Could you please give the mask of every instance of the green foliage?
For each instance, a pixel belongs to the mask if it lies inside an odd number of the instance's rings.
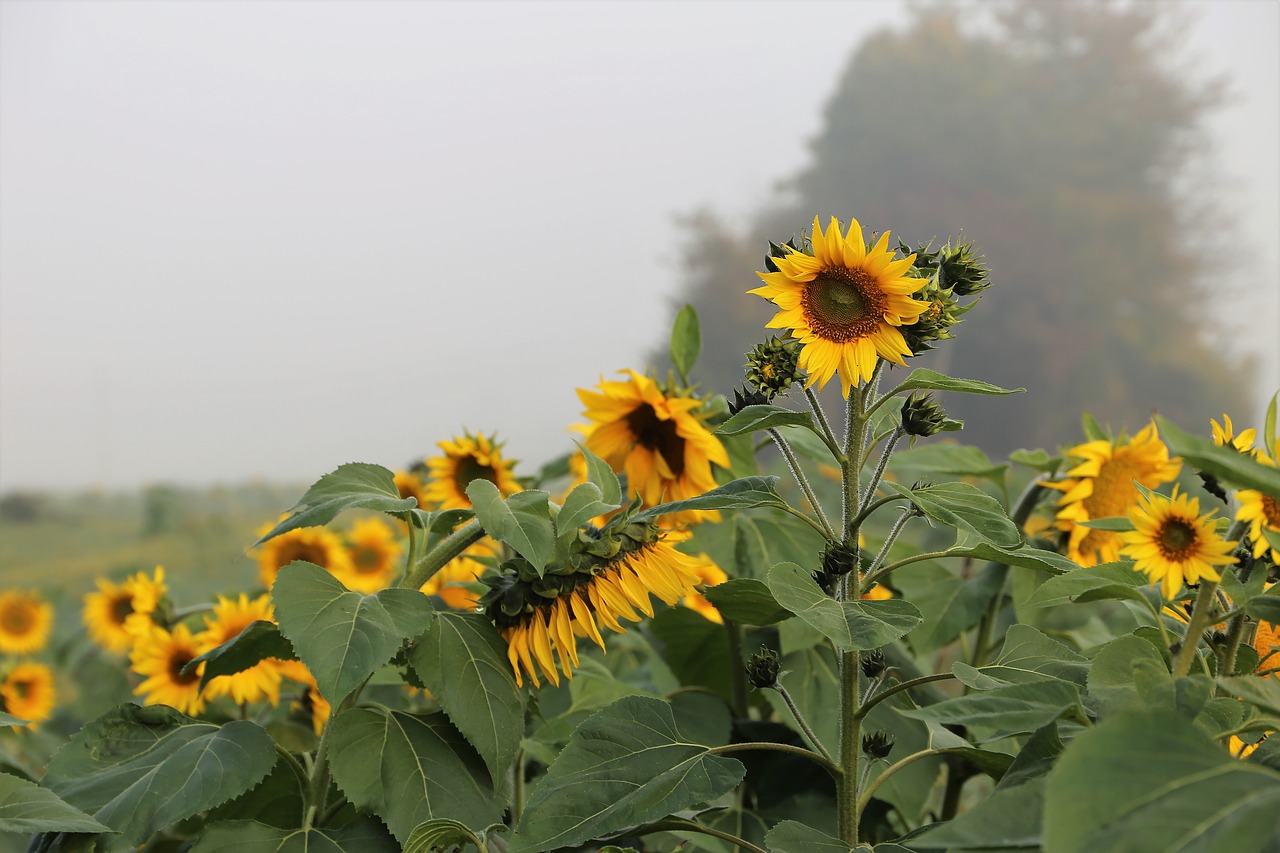
[[[751,476],[734,480],[724,485],[693,498],[661,504],[638,513],[635,518],[642,521],[653,519],[668,513],[698,510],[750,509],[769,506],[782,507],[788,506],[775,489],[779,477],[767,476]]]
[[[889,489],[907,498],[927,517],[948,526],[967,531],[998,547],[1016,548],[1022,545],[1022,535],[999,502],[975,487],[964,483],[953,482],[910,489],[895,483],[886,484]]]
[[[111,829],[73,806],[69,805],[49,790],[29,781],[6,774],[0,774],[0,832],[37,833],[41,832],[94,833],[112,832]]]
[[[364,463],[348,463],[325,475],[311,486],[289,513],[288,517],[279,523],[254,544],[259,544],[295,528],[325,525],[343,511],[356,508],[392,513],[403,514],[416,507],[413,499],[401,499],[394,483],[392,472],[380,466]]]
[[[805,428],[816,433],[817,428],[812,415],[807,412],[799,412],[776,406],[759,404],[747,406],[719,426],[716,431],[720,436],[732,436],[785,426],[797,426]]]
[[[739,623],[751,625],[771,625],[791,617],[791,612],[779,605],[766,584],[752,578],[737,578],[709,588],[705,593],[706,598],[714,605],[724,618]]]
[[[240,634],[215,648],[196,657],[183,669],[184,674],[193,671],[202,661],[205,665],[202,675],[201,688],[214,678],[235,674],[251,668],[266,659],[271,658],[285,661],[298,659],[292,646],[281,634],[276,623],[258,620],[246,627]]]
[[[535,490],[520,492],[504,500],[497,487],[486,479],[475,479],[467,488],[467,494],[486,533],[507,544],[523,557],[541,574],[554,554],[556,537],[546,492]]]
[[[397,853],[401,848],[377,821],[363,821],[338,829],[283,829],[251,821],[237,821],[215,824],[191,849],[191,853],[319,853]]]
[[[830,640],[841,651],[867,650],[877,648],[903,636],[920,623],[922,618],[918,609],[908,602],[900,600],[867,601],[861,600],[837,602],[822,591],[809,574],[793,563],[780,563],[769,570],[768,587],[780,605],[793,613]]]
[[[830,853],[849,853],[853,849],[843,842],[807,825],[793,821],[780,821],[766,835],[766,844],[770,853]]]
[[[690,305],[684,305],[677,314],[671,331],[670,350],[671,360],[682,379],[686,382],[698,357],[701,347],[701,331],[697,311]]]

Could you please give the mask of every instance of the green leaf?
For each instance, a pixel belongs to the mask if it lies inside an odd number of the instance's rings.
[[[603,495],[599,487],[592,483],[587,482],[576,485],[566,498],[555,521],[557,538],[562,544],[572,540],[577,534],[580,527],[588,523],[594,518],[616,509],[619,504],[611,504],[603,500]]]
[[[715,431],[718,435],[730,436],[786,426],[797,426],[816,432],[816,426],[811,413],[796,411],[772,405],[759,404],[746,406],[718,427]]]
[[[1056,473],[1062,462],[1062,457],[1052,455],[1042,449],[1029,450],[1019,449],[1010,453],[1009,458],[1011,462],[1048,474]]]
[[[1116,588],[1135,590],[1150,582],[1145,575],[1135,571],[1131,562],[1117,562],[1076,569],[1049,579],[1037,589],[1022,606],[1033,608],[1046,608],[1062,606],[1074,601],[1085,593]],[[1130,594],[1118,591],[1106,597],[1113,598],[1132,598]]]
[[[62,800],[53,792],[34,783],[11,775],[0,773],[0,832],[29,833],[48,832],[91,833],[112,832],[110,828]]]
[[[404,513],[417,506],[414,498],[401,498],[395,485],[392,472],[380,466],[366,463],[348,463],[325,475],[312,485],[290,512],[289,516],[256,542],[255,546],[295,528],[325,525],[344,510],[358,508],[391,513]]]
[[[479,849],[483,849],[483,839],[464,824],[448,818],[438,818],[422,823],[413,830],[403,848],[403,853],[433,853],[437,851],[455,849],[464,850],[469,843]]]
[[[734,665],[729,656],[728,634],[722,625],[712,622],[694,611],[683,607],[675,607],[658,613],[649,623],[649,629],[664,646],[663,659],[682,685],[706,687],[727,700],[731,695],[730,667]]]
[[[1088,694],[1097,701],[1102,711],[1109,714],[1129,708],[1143,707],[1145,703],[1138,693],[1136,675],[1140,668],[1152,673],[1158,672],[1168,676],[1165,662],[1160,652],[1150,643],[1138,636],[1128,635],[1109,642],[1094,656],[1088,679]]]
[[[1056,721],[1036,731],[1028,738],[999,782],[998,788],[1009,788],[1040,778],[1049,772],[1055,764],[1064,747],[1058,733],[1058,726]]]
[[[990,732],[982,741],[996,740],[1014,735],[1030,733],[1052,722],[1077,707],[1079,700],[1078,690],[1072,685],[1061,681],[1043,681],[995,688],[988,691],[954,698],[913,710],[901,710],[903,715],[917,719],[945,724],[960,724]]]
[[[578,729],[563,752],[535,787],[509,847],[511,853],[531,853],[573,846],[661,819],[673,813],[715,799],[736,788],[746,773],[739,761],[709,754],[707,747],[692,743],[676,728],[670,705],[660,700],[629,696],[590,717]]]
[[[340,713],[330,723],[331,766],[336,784],[358,810],[376,813],[403,844],[419,824],[437,818],[451,818],[473,828],[483,828],[500,819],[503,806],[493,795],[493,785],[480,758],[442,714],[418,716],[382,708],[354,707]]]
[[[732,523],[732,549],[727,553],[720,553],[708,548],[707,553],[721,565],[734,565],[741,576],[765,580],[770,567],[780,562],[788,561],[803,565],[815,564],[826,543],[825,538],[808,524],[792,515],[773,512],[739,513],[718,525],[698,525],[694,535],[697,540],[702,537],[702,529],[711,527],[720,528]]]
[[[482,526],[488,535],[508,545],[527,560],[540,574],[553,556],[555,543],[555,527],[551,518],[547,492],[537,490],[528,490],[511,495],[505,501],[496,485],[484,479],[475,479],[467,486],[467,494]]]
[[[819,463],[835,467],[839,464],[829,447],[821,437],[807,426],[778,426],[778,431],[798,455]]]
[[[339,829],[283,829],[252,821],[231,821],[209,825],[189,853],[399,853],[401,847],[376,820],[362,820]]]
[[[1057,575],[1079,570],[1079,566],[1067,558],[1055,552],[1025,546],[1010,549],[998,547],[990,543],[978,541],[971,544],[963,544],[947,550],[946,555],[950,557],[966,557],[1037,570]]]
[[[484,760],[492,779],[503,785],[524,733],[524,702],[507,659],[506,645],[489,620],[479,613],[439,613],[409,652],[409,661],[415,672],[437,698],[448,717]]]
[[[910,839],[911,849],[932,850],[990,850],[1038,848],[1041,843],[1041,816],[1043,811],[1045,782],[1042,778],[1009,788],[1000,788],[951,821],[931,825]]]
[[[272,589],[272,597],[281,633],[289,640],[298,656],[314,675],[322,695],[335,706],[357,686],[390,660],[408,639],[424,631],[434,614],[428,598],[416,590],[392,588],[370,595],[349,591],[330,573],[310,563],[295,561],[281,570]]]
[[[752,476],[734,480],[697,497],[658,505],[641,512],[634,519],[638,521],[647,521],[668,513],[701,510],[746,509],[766,506],[785,507],[786,503],[775,489],[779,478],[775,476]]]
[[[975,535],[983,540],[1004,548],[1019,548],[1023,543],[1021,531],[1009,518],[1000,502],[971,485],[953,482],[911,489],[896,483],[884,484],[891,490],[908,498],[930,519]]]
[[[1007,570],[999,565],[984,566],[974,577],[961,577],[934,563],[919,563],[895,575],[895,581],[905,595],[920,611],[924,621],[911,635],[910,642],[913,649],[922,651],[940,648],[957,638],[961,633],[979,622],[993,599],[1003,586]]]
[[[770,853],[851,853],[852,847],[839,839],[830,836],[805,824],[794,821],[782,821],[775,825],[765,836],[766,845]]]
[[[999,485],[1003,485],[1008,468],[1008,464],[995,464],[981,449],[965,445],[932,443],[917,448],[897,451],[891,459],[890,468],[903,481],[944,477],[971,477],[985,479]]]
[[[230,721],[221,727],[197,721],[163,705],[145,706],[121,705],[89,723],[57,752],[51,761],[43,784],[64,800],[123,835],[123,839],[138,846],[159,829],[230,800],[258,784],[269,773],[277,758],[272,739],[260,726],[248,721]]]
[[[776,602],[766,583],[750,578],[735,578],[706,589],[703,594],[717,609],[726,620],[743,624],[762,626],[771,625],[792,617],[791,613]]]
[[[699,319],[696,311],[692,305],[686,304],[678,312],[673,325],[670,343],[670,353],[672,362],[682,379],[687,379],[698,357],[701,346],[701,335]]]
[[[27,725],[29,721],[21,719],[0,710],[0,726],[6,727]]]
[[[1252,458],[1231,448],[1215,445],[1211,440],[1185,431],[1157,414],[1155,418],[1161,436],[1170,449],[1170,454],[1182,457],[1186,463],[1197,470],[1212,474],[1219,479],[1244,489],[1257,490],[1267,494],[1280,495],[1280,469],[1263,465]]]
[[[623,500],[620,483],[617,476],[606,462],[582,444],[575,442],[584,457],[587,467],[587,482],[594,484],[601,490],[602,500],[615,506],[620,506]]]
[[[1269,677],[1235,676],[1231,677],[1220,677],[1217,682],[1226,692],[1271,714],[1280,716],[1280,679]]]
[[[1086,686],[1090,665],[1088,660],[1067,646],[1045,635],[1033,627],[1016,623],[1009,628],[1000,654],[994,662],[977,670],[983,676],[996,682],[992,686],[1050,680],[1064,681],[1082,688]]]
[[[1215,851],[1272,849],[1280,840],[1280,774],[1265,767],[1234,759],[1189,720],[1168,712],[1124,713],[1078,735],[1047,779],[1044,846],[1060,853],[1109,853],[1135,849],[1135,844],[1145,851]]]
[[[183,669],[184,674],[192,672],[203,661],[205,665],[200,686],[202,690],[213,678],[232,675],[249,669],[268,658],[286,661],[298,659],[292,646],[280,633],[277,624],[267,621],[257,620],[245,628],[240,634],[215,648],[192,659]]]
[[[1004,395],[1025,392],[1026,388],[1006,389],[982,381],[952,377],[924,368],[917,368],[911,372],[903,383],[895,389],[894,393],[918,390],[937,390],[989,395]]]
[[[1118,532],[1125,532],[1134,530],[1133,523],[1126,517],[1108,517],[1084,521],[1077,521],[1076,524],[1091,529]]]
[[[1109,439],[1108,433],[1101,426],[1093,415],[1085,410],[1082,414],[1082,432],[1089,441],[1104,440]]]
[[[827,637],[842,651],[871,650],[904,636],[923,620],[920,613],[913,605],[900,599],[838,602],[826,595],[808,573],[793,563],[782,563],[769,570],[768,586],[778,603]]]
[[[1280,586],[1275,586],[1268,592],[1249,599],[1246,608],[1247,612],[1256,619],[1274,624],[1280,624]]]

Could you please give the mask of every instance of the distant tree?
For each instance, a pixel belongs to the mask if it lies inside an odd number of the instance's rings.
[[[999,454],[1026,445],[1050,446],[1079,439],[1078,412],[1088,408],[1102,421],[1137,429],[1156,410],[1194,429],[1222,411],[1243,412],[1249,373],[1214,345],[1207,321],[1224,289],[1231,240],[1226,225],[1213,215],[1212,189],[1187,178],[1202,170],[1206,148],[1199,122],[1221,98],[1220,86],[1175,63],[1179,21],[1164,4],[1018,1],[991,8],[920,7],[906,31],[880,31],[857,48],[830,101],[808,165],[784,184],[784,194],[741,233],[729,230],[704,213],[689,220],[685,293],[702,316],[707,357],[698,373],[707,386],[726,392],[741,381],[740,356],[759,339],[774,306],[746,298],[770,239],[782,240],[820,215],[856,216],[868,227],[888,228],[911,244],[961,230],[985,251],[994,284],[949,342],[913,363],[1032,391],[1024,396],[950,400],[955,415],[968,420],[967,439]]]

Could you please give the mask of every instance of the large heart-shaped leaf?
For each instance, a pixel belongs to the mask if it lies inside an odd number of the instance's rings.
[[[551,518],[548,492],[536,490],[528,490],[514,494],[504,500],[497,487],[486,479],[475,479],[467,487],[467,495],[482,526],[488,535],[508,545],[523,557],[541,574],[554,554],[555,542],[555,525]]]
[[[254,544],[259,544],[295,528],[325,525],[344,510],[357,508],[399,514],[407,513],[417,505],[414,498],[401,498],[391,471],[380,466],[366,463],[349,463],[322,477],[311,487],[290,511],[290,515]]]
[[[48,832],[91,833],[112,832],[111,827],[104,825],[82,811],[66,803],[51,791],[32,782],[7,774],[0,774],[0,832],[29,833]]]
[[[295,561],[281,570],[272,589],[272,596],[281,632],[315,677],[322,696],[335,705],[395,655],[406,640],[424,631],[434,614],[428,598],[416,590],[392,588],[368,595],[347,590],[332,574],[310,563]]]
[[[781,563],[771,569],[768,578],[768,586],[777,602],[827,637],[842,651],[871,650],[904,636],[923,620],[920,613],[910,602],[897,599],[874,601],[860,600],[841,603],[827,596],[808,573],[793,563]]]
[[[510,845],[510,853],[532,853],[576,845],[654,821],[702,802],[712,801],[739,785],[746,771],[739,761],[710,754],[707,747],[689,741],[676,727],[671,707],[661,700],[628,696],[588,718],[575,732],[568,745],[534,789]]]
[[[906,716],[936,723],[965,725],[986,733],[979,741],[989,741],[1034,731],[1053,722],[1079,705],[1079,691],[1074,685],[1060,681],[1042,681],[995,688],[991,690],[950,699],[915,709],[900,711]]]
[[[252,821],[230,821],[212,824],[191,849],[190,853],[398,853],[401,845],[375,820],[361,820],[339,829],[284,829]]]
[[[121,705],[86,725],[52,758],[44,784],[64,800],[120,833],[120,845],[140,844],[158,830],[238,796],[264,779],[277,759],[271,737],[255,723],[236,720],[219,726],[194,720],[167,706]]]
[[[895,483],[885,483],[887,488],[911,500],[928,518],[962,531],[967,531],[990,543],[1003,548],[1019,548],[1023,543],[1022,534],[998,501],[975,487],[964,483],[952,482],[912,489]]]
[[[751,476],[734,480],[697,497],[658,505],[637,514],[636,519],[641,521],[653,519],[665,514],[698,510],[748,509],[767,506],[783,507],[787,505],[775,489],[779,478],[775,476]]]

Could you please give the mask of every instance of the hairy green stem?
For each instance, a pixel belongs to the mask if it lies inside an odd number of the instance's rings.
[[[822,406],[811,388],[805,387],[804,393],[821,431],[822,439],[839,462],[842,454],[839,444],[831,428],[830,423]]]
[[[790,445],[777,430],[770,428],[768,433],[782,454],[789,469],[814,511],[827,539],[831,541],[837,541],[838,537],[833,532],[820,503],[793,450]]]
[[[874,499],[875,494],[896,444],[906,433],[899,424],[889,435],[876,467],[864,491],[859,506],[858,515],[861,519],[864,508]]]
[[[815,750],[823,756],[826,760],[834,765],[834,760],[817,736],[796,704],[793,698],[783,685],[776,683],[773,688],[780,694],[810,745]]]
[[[664,831],[683,831],[708,835],[729,842],[750,853],[769,853],[769,852],[735,835],[694,821],[677,818],[668,818],[650,825],[642,829],[639,834],[645,834]]]
[[[707,753],[714,755],[727,754],[740,751],[757,750],[782,752],[806,758],[818,764],[828,771],[834,777],[839,779],[842,774],[840,767],[819,753],[808,749],[787,744],[766,741],[756,742],[736,743],[709,748]]]
[[[935,551],[933,552],[924,552],[904,558],[884,566],[876,571],[867,573],[863,580],[864,587],[869,587],[898,569],[914,563],[932,560],[950,556],[960,556],[947,551]]]
[[[1179,651],[1173,673],[1175,677],[1181,677],[1188,674],[1193,661],[1197,656],[1196,652],[1203,634],[1210,623],[1210,614],[1214,605],[1214,594],[1218,585],[1217,581],[1202,580],[1199,591],[1182,645]]]
[[[859,811],[865,808],[872,798],[875,792],[890,778],[904,768],[920,760],[941,754],[939,749],[929,748],[912,754],[900,760],[889,767],[870,784],[862,794],[859,804]]]
[[[863,521],[879,508],[894,502],[908,500],[906,496],[894,494],[882,497],[871,501],[859,511],[852,522],[860,527]]]
[[[867,573],[869,575],[876,571],[883,563],[889,551],[906,524],[917,512],[914,506],[910,506],[903,511],[890,530],[882,546]]]
[[[419,589],[437,572],[473,544],[486,535],[478,520],[473,520],[454,531],[423,556],[400,584],[404,588]]]
[[[953,673],[939,673],[911,679],[891,686],[871,697],[857,712],[858,717],[864,717],[878,704],[896,694],[928,683],[957,678]]]

